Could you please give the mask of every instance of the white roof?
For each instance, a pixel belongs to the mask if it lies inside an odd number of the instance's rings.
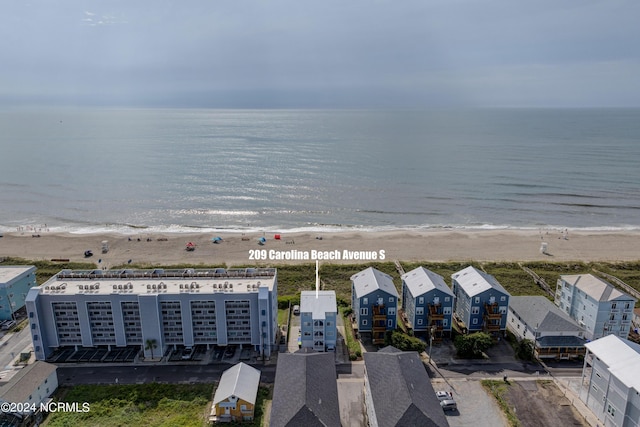
[[[423,267],[419,267],[411,271],[402,275],[402,279],[407,286],[412,296],[416,297],[425,293],[431,290],[437,289],[451,296],[455,296],[452,291],[445,282],[443,277]]]
[[[245,401],[255,405],[261,372],[258,370],[242,362],[241,362],[223,372],[217,389],[214,396],[213,403],[214,405],[229,398],[231,396],[236,396]]]
[[[222,293],[228,294],[249,293],[257,293],[259,288],[266,287],[272,291],[276,282],[276,270],[267,268],[227,269],[215,268],[213,269],[189,269],[167,270],[162,269],[144,270],[133,269],[117,270],[64,270],[55,275],[38,288],[41,294],[66,295],[86,294],[93,295],[132,294],[136,295],[147,294],[168,294],[197,293],[201,294]]]
[[[371,293],[379,289],[384,291],[393,296],[398,297],[397,289],[393,283],[392,277],[372,267],[370,267],[350,277],[354,285],[355,293],[358,298]]]
[[[29,272],[31,270],[35,270],[35,266],[0,266],[0,284],[8,283],[10,281],[25,273]]]
[[[640,345],[613,335],[608,335],[597,340],[584,344],[588,349],[604,363],[609,367],[609,371],[617,378],[628,387],[640,392]]]
[[[493,288],[507,295],[510,295],[492,275],[483,272],[471,266],[468,267],[453,274],[452,278],[456,280],[460,287],[471,297]]]
[[[318,291],[317,298],[316,297],[316,291],[301,291],[300,308],[300,313],[312,313],[312,319],[325,319],[327,313],[337,313],[337,304],[335,291],[331,290],[324,291]]]
[[[620,291],[604,280],[590,274],[584,274],[580,275],[562,275],[561,279],[577,288],[593,298],[597,301],[613,301],[618,299],[629,300],[633,300],[632,297]]]

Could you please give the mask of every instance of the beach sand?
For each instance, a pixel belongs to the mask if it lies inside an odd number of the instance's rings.
[[[33,260],[67,259],[71,261],[89,261],[102,268],[109,268],[129,262],[151,266],[181,264],[227,266],[263,266],[302,263],[315,261],[277,259],[292,254],[298,258],[315,250],[334,255],[338,254],[340,259],[320,260],[326,263],[365,263],[371,261],[429,261],[436,262],[459,261],[633,261],[640,260],[640,231],[569,231],[567,236],[562,230],[427,230],[419,231],[309,233],[280,233],[280,240],[274,239],[274,234],[252,233],[235,233],[221,234],[222,242],[214,245],[211,233],[189,234],[140,234],[136,235],[102,234],[38,233],[40,237],[18,232],[6,233],[0,240],[0,257],[16,257]],[[367,251],[364,259],[344,259],[344,251]],[[109,252],[101,253],[102,240],[108,240]],[[188,242],[196,243],[196,249],[191,252],[184,250]],[[547,242],[547,254],[541,253],[541,242]],[[88,259],[84,257],[85,250],[91,250],[94,255]],[[267,238],[264,246],[258,243],[260,237]],[[380,251],[384,251],[385,258],[380,260]],[[255,259],[257,255],[267,259]]]

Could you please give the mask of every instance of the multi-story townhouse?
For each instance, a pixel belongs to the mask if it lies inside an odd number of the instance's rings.
[[[484,331],[495,336],[506,331],[507,315],[510,295],[493,276],[471,266],[452,274],[453,292],[456,298],[455,303],[455,317],[462,329],[471,332],[477,332]]]
[[[95,270],[81,271],[63,270],[42,285],[31,289],[27,296],[26,305],[35,353],[38,360],[44,360],[56,350],[64,347],[77,350],[83,347],[103,347],[109,350],[115,347],[140,346],[145,352],[145,357],[161,354],[170,347],[207,345],[252,347],[264,356],[269,356],[274,346],[277,330],[277,275],[275,269],[267,268],[226,269],[207,269],[165,270]]]
[[[337,339],[337,327],[336,323],[337,313],[337,304],[335,291],[331,290],[325,291],[302,291],[300,302],[300,318],[301,346],[304,348],[312,348],[317,351],[334,351]]]
[[[591,274],[583,274],[579,275],[564,275],[559,278],[556,289],[555,304],[563,310],[572,318],[585,328],[585,339],[594,340],[604,336],[612,334],[624,339],[628,338],[633,318],[633,311],[636,300],[632,297],[617,289],[609,283]]]
[[[613,335],[608,335],[586,344],[587,351],[584,362],[581,384],[585,384],[580,392],[580,397],[605,426],[628,427],[640,427],[640,345]]]
[[[387,330],[395,330],[397,325],[397,307],[398,293],[391,276],[371,267],[351,276],[352,286],[352,307],[356,322],[357,328],[360,332],[371,333],[373,344],[384,343],[385,334]]]
[[[16,312],[24,307],[26,296],[31,288],[37,285],[36,280],[36,266],[0,266],[0,320],[10,320],[14,318]]]
[[[443,335],[450,336],[452,325],[452,316],[454,300],[454,295],[452,291],[446,284],[443,277],[423,267],[418,267],[402,276],[402,309],[409,325],[415,332],[433,332],[433,340],[440,341]]]

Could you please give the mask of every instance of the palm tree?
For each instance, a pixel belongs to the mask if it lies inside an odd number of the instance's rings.
[[[153,349],[157,348],[157,340],[155,339],[147,339],[145,342],[145,350],[150,350],[151,352],[151,359],[153,359]]]

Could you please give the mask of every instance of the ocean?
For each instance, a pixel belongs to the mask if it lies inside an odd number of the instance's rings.
[[[157,232],[336,231],[447,228],[475,229],[528,228],[612,229],[640,229],[640,109],[509,109],[445,110],[217,110],[195,109],[41,109],[19,108],[0,110],[0,231],[16,231],[20,226],[33,230],[66,231],[76,233],[118,232],[122,233]]]

